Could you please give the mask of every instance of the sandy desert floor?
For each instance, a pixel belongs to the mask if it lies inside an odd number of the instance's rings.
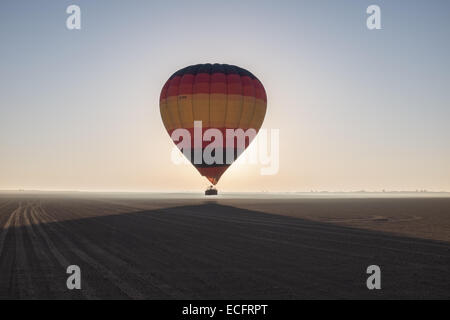
[[[170,197],[90,194],[46,194],[2,193],[0,197],[0,299],[36,298],[41,299],[258,299],[347,299],[450,298],[450,198],[309,198],[242,198],[222,197],[207,199],[203,197],[175,196]],[[373,264],[380,265],[382,272],[382,290],[370,292],[366,287],[366,268]],[[82,289],[70,291],[66,286],[66,268],[70,265],[80,265],[82,277]]]

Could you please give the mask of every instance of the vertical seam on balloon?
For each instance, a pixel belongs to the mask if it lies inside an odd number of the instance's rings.
[[[180,86],[181,80],[183,76],[181,76],[180,80],[177,87],[176,102],[177,106],[178,114],[180,125],[181,128],[183,128],[182,118],[181,118],[179,102],[179,98]]]
[[[169,120],[167,116],[163,118],[163,114],[162,110],[165,109],[166,115],[169,113],[167,107],[167,90],[168,84],[166,87],[167,82],[166,80],[166,83],[164,83],[161,94],[159,105],[160,105],[160,110],[161,116],[163,123],[166,128],[167,132],[169,129],[167,128],[171,128],[171,123],[169,123]],[[164,98],[161,99],[161,96],[162,97]],[[165,101],[165,103],[162,102]],[[166,122],[167,120],[167,124]]]
[[[170,113],[169,107],[169,103],[166,98],[165,100],[164,107],[166,110],[166,115],[168,115],[167,120],[169,120],[169,124],[168,126],[171,130],[175,127],[174,123],[172,119],[172,115]]]
[[[169,99],[168,101],[169,96],[168,95],[169,89],[171,86],[170,78],[169,81],[169,85],[167,86],[166,95],[166,113],[169,115],[171,123],[170,129],[171,127],[172,131],[175,127],[175,122],[172,117],[172,114],[169,109]]]
[[[256,112],[256,100],[257,102],[256,93],[256,87],[254,83],[254,81],[259,81],[255,79],[257,78],[253,79],[250,80],[252,80],[251,82],[253,86],[254,90],[254,98],[253,111],[252,116],[251,116],[248,124],[248,128],[246,129],[250,129]],[[255,129],[254,127],[253,129]]]
[[[193,122],[193,126],[194,124],[196,120],[194,114],[194,95],[193,90],[194,92],[194,86],[195,80],[197,76],[197,75],[198,67],[194,72],[192,81],[191,96],[191,106],[192,118],[194,123]]]
[[[209,90],[208,99],[208,127],[211,127],[211,93],[212,75],[212,65],[211,68],[208,72],[208,81],[209,85],[208,92]]]
[[[182,82],[184,79],[186,75],[186,73],[185,73],[181,76],[180,81],[178,87],[178,95],[177,99],[178,103],[178,107],[180,119],[181,125],[183,127],[185,127],[184,123],[183,125],[181,114],[185,115],[185,114],[184,110],[183,113],[180,113],[180,108],[179,101],[185,99],[179,99],[179,97],[181,94],[181,89],[180,89]],[[183,119],[185,118],[184,116]],[[184,107],[183,109],[185,109]]]
[[[267,112],[267,94],[264,87],[261,82],[261,88],[263,91],[264,96],[262,100],[263,100],[264,104],[264,116],[263,114],[262,119],[260,127],[261,127],[264,122],[265,116]],[[264,98],[265,96],[265,100]]]
[[[226,95],[225,114],[223,126],[223,128],[226,128],[227,115],[228,111],[228,102],[229,94],[228,73],[229,69],[227,69],[225,73],[226,79],[225,83],[226,85]],[[224,67],[224,69],[226,68],[228,67]]]
[[[240,126],[242,118],[243,113],[244,99],[244,88],[243,84],[242,77],[240,74],[239,76],[241,84],[241,111],[239,119],[237,126],[237,128],[240,128]]]

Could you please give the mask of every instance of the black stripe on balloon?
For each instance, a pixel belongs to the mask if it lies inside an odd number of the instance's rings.
[[[194,161],[194,155],[195,149],[190,149],[182,152],[186,155],[190,155],[190,158],[188,158],[191,162],[196,168],[206,168],[221,167],[226,166],[231,164],[232,163],[227,163],[227,152],[231,152],[233,155],[233,162],[237,159],[238,155],[242,154],[245,150],[246,149],[228,148],[223,148],[222,153],[222,163],[215,163],[211,164],[205,163],[203,156],[203,150],[205,149],[202,149],[201,154],[202,155],[201,159],[201,163],[195,164]],[[212,150],[211,155],[213,157],[215,157],[215,150]]]
[[[170,78],[171,79],[177,76],[182,76],[188,74],[197,75],[195,74],[202,73],[212,74],[217,73],[223,73],[227,75],[232,74],[237,74],[241,76],[247,76],[253,79],[257,79],[252,73],[244,69],[237,66],[225,64],[220,64],[214,63],[216,64],[202,64],[192,65],[179,70],[173,74]]]

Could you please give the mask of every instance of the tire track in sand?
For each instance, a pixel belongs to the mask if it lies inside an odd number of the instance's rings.
[[[10,199],[6,200],[2,203],[0,205],[0,229],[4,228],[3,227],[3,223],[6,223],[5,219],[6,220],[8,220],[9,216],[6,216],[12,212],[8,212],[8,207],[13,206],[14,208],[14,204],[13,200],[8,200]]]
[[[145,283],[146,289],[150,287],[154,290],[152,294],[158,297],[175,298],[181,298],[185,297],[185,293],[181,290],[171,285],[148,272],[147,269],[140,269],[129,261],[134,262],[142,257],[134,255],[128,247],[114,245],[104,246],[98,246],[96,241],[89,237],[80,237],[79,240],[85,247],[93,251],[96,257],[101,257],[108,261],[108,265],[114,265],[114,268],[127,275],[131,280],[138,281],[139,286]],[[97,219],[95,224],[99,230],[106,230],[117,235],[131,237],[141,241],[144,239],[136,234],[130,234],[108,223],[104,223],[103,219]],[[78,219],[72,219],[69,223],[78,226],[74,229],[85,227]],[[87,206],[82,212],[87,212],[96,211],[94,207]],[[73,227],[67,226],[67,221],[62,226],[68,233]],[[76,214],[69,208],[66,212]],[[131,214],[127,218],[132,219]],[[166,266],[169,270],[170,265]]]
[[[3,253],[4,248],[5,240],[8,234],[10,229],[14,222],[17,211],[21,210],[21,202],[19,202],[18,207],[10,213],[10,215],[5,224],[2,228],[1,230],[0,241],[0,260]]]
[[[72,253],[76,255],[79,259],[87,264],[99,273],[128,297],[132,299],[145,299],[145,295],[144,295],[136,289],[125,282],[122,278],[111,271],[112,267],[108,264],[108,268],[95,258],[76,246],[74,242],[69,239],[66,235],[74,234],[74,230],[69,230],[63,226],[44,209],[40,205],[36,211],[50,229],[55,236],[57,236],[61,243],[64,243]],[[101,256],[104,259],[108,260],[107,253],[102,252],[96,255],[97,257]],[[96,245],[91,244],[87,244],[91,247]],[[110,262],[113,257],[110,257]],[[56,229],[62,229],[60,231]]]
[[[24,229],[25,225],[23,217],[29,209],[29,205],[27,203],[25,206],[21,206],[19,210],[14,214],[13,230],[15,238],[15,255],[16,259],[14,269],[14,276],[17,293],[19,298],[34,297],[36,291],[32,277],[32,273],[31,266],[30,262],[28,258],[26,248],[24,244]]]
[[[15,247],[13,247],[14,241],[14,235],[10,232],[13,227],[15,220],[16,213],[21,210],[21,203],[19,200],[16,208],[10,212],[4,225],[1,230],[0,239],[0,268],[1,272],[0,283],[0,297],[5,298],[10,298],[13,294],[14,285],[15,281],[14,276],[15,254]],[[11,240],[10,241],[7,246],[7,240]]]
[[[28,232],[34,247],[34,251],[38,257],[43,263],[46,268],[45,273],[41,276],[46,277],[48,286],[50,293],[57,297],[63,292],[73,292],[66,288],[66,277],[69,276],[65,273],[68,266],[71,265],[68,260],[56,247],[54,243],[41,225],[44,221],[40,220],[40,217],[37,213],[37,209],[40,205],[40,201],[33,204],[25,217],[26,222],[29,224]],[[85,279],[82,283],[82,290],[74,291],[80,293],[85,299],[96,299],[92,289]],[[61,269],[61,277],[58,278],[56,275],[50,273],[49,271]],[[72,293],[67,296],[72,298]],[[62,292],[58,288],[64,288]]]

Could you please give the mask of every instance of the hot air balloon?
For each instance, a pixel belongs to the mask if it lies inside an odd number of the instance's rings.
[[[184,129],[190,133],[191,140],[183,152],[199,172],[215,185],[234,160],[248,147],[253,137],[247,137],[244,144],[231,143],[226,139],[229,129],[242,132],[259,131],[265,116],[267,104],[266,92],[261,82],[250,72],[237,66],[224,64],[199,64],[186,67],[174,73],[163,86],[160,97],[160,112],[165,128],[174,141],[173,133],[177,130]],[[197,155],[206,152],[211,141],[202,139],[200,144],[194,140],[195,134],[200,132],[195,128],[201,120],[201,136],[206,135],[209,129],[215,129],[215,133],[221,132],[223,141],[219,141],[224,150],[216,149],[211,152],[222,161],[209,162],[201,157],[200,161],[194,161]],[[230,156],[226,160],[226,155]]]

